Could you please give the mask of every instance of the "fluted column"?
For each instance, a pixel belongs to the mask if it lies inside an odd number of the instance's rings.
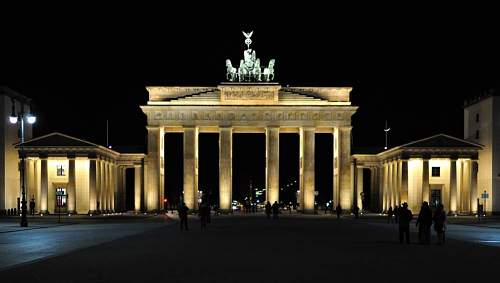
[[[89,213],[95,213],[97,209],[97,194],[96,189],[97,185],[96,183],[98,179],[97,176],[97,166],[98,162],[97,162],[96,158],[89,158]]]
[[[139,165],[135,165],[134,168],[134,208],[135,212],[140,212],[141,210],[141,195],[142,197],[141,190],[141,178],[142,180],[141,168]]]
[[[357,176],[356,178],[357,182],[356,190],[357,204],[358,207],[361,211],[363,208],[362,196],[363,190],[363,185],[364,187],[363,180],[363,168],[358,167],[356,170]]]
[[[187,206],[188,207],[193,210],[197,210],[198,206],[198,177],[197,172],[198,150],[198,129],[195,127],[191,127],[187,128],[184,128],[184,187],[183,186],[184,194],[184,201]]]
[[[399,176],[400,168],[399,164],[400,164],[399,160],[397,160],[393,162],[394,166],[394,181],[395,201],[395,206],[401,204],[401,195],[400,191],[401,189],[401,185]]]
[[[47,158],[45,157],[41,157],[41,194],[40,201],[41,213],[48,213],[48,169]]]
[[[144,192],[145,196],[145,209],[149,211],[158,210],[159,199],[161,187],[160,178],[160,161],[161,163],[160,154],[160,144],[163,144],[164,134],[163,129],[156,127],[148,127],[148,145],[147,168],[147,187]]]
[[[333,158],[332,156],[333,164],[333,204],[335,208],[340,202],[340,188],[339,167],[339,129],[340,128],[336,127],[333,130]]]
[[[472,159],[470,169],[471,167],[471,202],[470,206],[471,208],[471,212],[476,213],[477,211],[477,201],[479,197],[477,185],[478,178],[478,164],[477,160],[473,160]],[[486,207],[483,208],[486,209]]]
[[[408,203],[408,160],[402,159],[404,160],[401,160],[401,201],[403,204],[404,202]]]
[[[300,205],[301,205],[303,212],[314,212],[315,184],[315,128],[300,128],[300,149],[301,153],[302,173],[302,177],[301,179],[303,192],[301,192],[301,197],[302,197]]]
[[[68,176],[68,212],[73,214],[76,213],[76,196],[75,171],[75,157],[69,157]]]
[[[381,189],[382,187],[383,204],[383,211],[387,211],[389,208],[389,196],[388,189],[389,191],[388,178],[387,178],[389,171],[388,167],[387,162],[385,162],[382,165],[382,184]]]
[[[111,208],[111,209],[114,213],[116,210],[115,203],[116,205],[116,199],[118,196],[118,188],[117,183],[118,185],[116,174],[117,170],[116,168],[116,164],[113,162],[111,165],[111,188],[110,192]]]
[[[353,195],[351,183],[351,127],[339,127],[339,154],[338,158],[340,159],[339,163],[340,195],[340,200],[341,206],[343,210],[351,210],[352,202],[352,195]]]
[[[422,168],[422,189],[421,196],[422,198],[418,200],[418,207],[420,207],[423,201],[425,201],[430,202],[430,198],[429,195],[430,191],[429,182],[429,159],[425,158],[423,159]]]
[[[122,185],[123,183],[122,192],[121,204],[122,206],[122,211],[126,212],[127,210],[127,180],[126,167],[122,167]]]
[[[220,209],[227,211],[231,209],[232,195],[232,128],[228,127],[221,127],[219,134],[219,201]]]
[[[450,159],[450,181],[449,179],[450,187],[450,201],[448,211],[451,213],[456,213],[457,211],[457,160],[455,159]]]
[[[377,167],[374,167],[370,168],[370,209],[373,213],[374,212],[379,209],[378,208],[378,188],[376,184]]]
[[[276,201],[279,202],[279,127],[267,127],[266,130],[266,200],[272,204]]]

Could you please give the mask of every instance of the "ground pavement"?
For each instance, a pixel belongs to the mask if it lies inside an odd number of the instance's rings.
[[[351,282],[467,282],[497,277],[500,264],[499,247],[483,244],[450,228],[449,234],[462,235],[462,240],[449,239],[446,246],[400,245],[397,239],[396,226],[371,219],[354,219],[347,217],[337,220],[330,216],[300,215],[282,215],[276,220],[269,220],[261,215],[230,215],[226,216],[214,216],[206,231],[201,231],[196,217],[190,218],[190,231],[180,231],[177,222],[159,222],[139,233],[134,233],[33,262],[26,263],[0,271],[1,282],[317,282],[334,282],[342,279]],[[18,232],[5,234],[19,234],[19,241],[25,242],[30,241],[30,233],[53,230],[51,238],[71,227],[91,224],[80,224],[59,227]],[[112,230],[102,230],[94,237],[101,238],[108,234],[118,233],[126,223],[118,223]],[[452,225],[472,229],[492,229],[491,233],[498,237],[500,229],[458,225]],[[81,231],[64,240],[78,239],[81,235],[94,233],[89,226],[87,232]],[[1,242],[7,241],[0,235],[1,256],[5,255]],[[417,236],[413,233],[413,243]]]

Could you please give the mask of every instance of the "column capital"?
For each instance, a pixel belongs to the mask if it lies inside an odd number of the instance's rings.
[[[344,131],[348,131],[352,130],[352,126],[339,126],[335,128],[339,128],[337,129]]]

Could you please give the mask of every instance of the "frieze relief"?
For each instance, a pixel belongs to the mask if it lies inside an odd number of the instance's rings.
[[[236,112],[228,111],[175,111],[162,112],[159,111],[151,113],[153,120],[158,120],[195,121],[322,121],[343,120],[351,118],[348,112],[342,113],[330,111],[240,111]]]

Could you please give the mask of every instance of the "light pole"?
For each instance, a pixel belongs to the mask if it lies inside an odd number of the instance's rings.
[[[21,191],[22,195],[21,206],[21,227],[28,227],[27,216],[27,206],[25,184],[25,155],[23,150],[24,136],[24,127],[25,119],[28,124],[34,124],[36,121],[36,117],[30,113],[24,114],[24,106],[21,101],[21,110],[16,115],[15,106],[15,102],[16,101],[12,100],[12,112],[9,118],[9,122],[12,124],[20,124],[20,155],[21,159],[20,166]]]

